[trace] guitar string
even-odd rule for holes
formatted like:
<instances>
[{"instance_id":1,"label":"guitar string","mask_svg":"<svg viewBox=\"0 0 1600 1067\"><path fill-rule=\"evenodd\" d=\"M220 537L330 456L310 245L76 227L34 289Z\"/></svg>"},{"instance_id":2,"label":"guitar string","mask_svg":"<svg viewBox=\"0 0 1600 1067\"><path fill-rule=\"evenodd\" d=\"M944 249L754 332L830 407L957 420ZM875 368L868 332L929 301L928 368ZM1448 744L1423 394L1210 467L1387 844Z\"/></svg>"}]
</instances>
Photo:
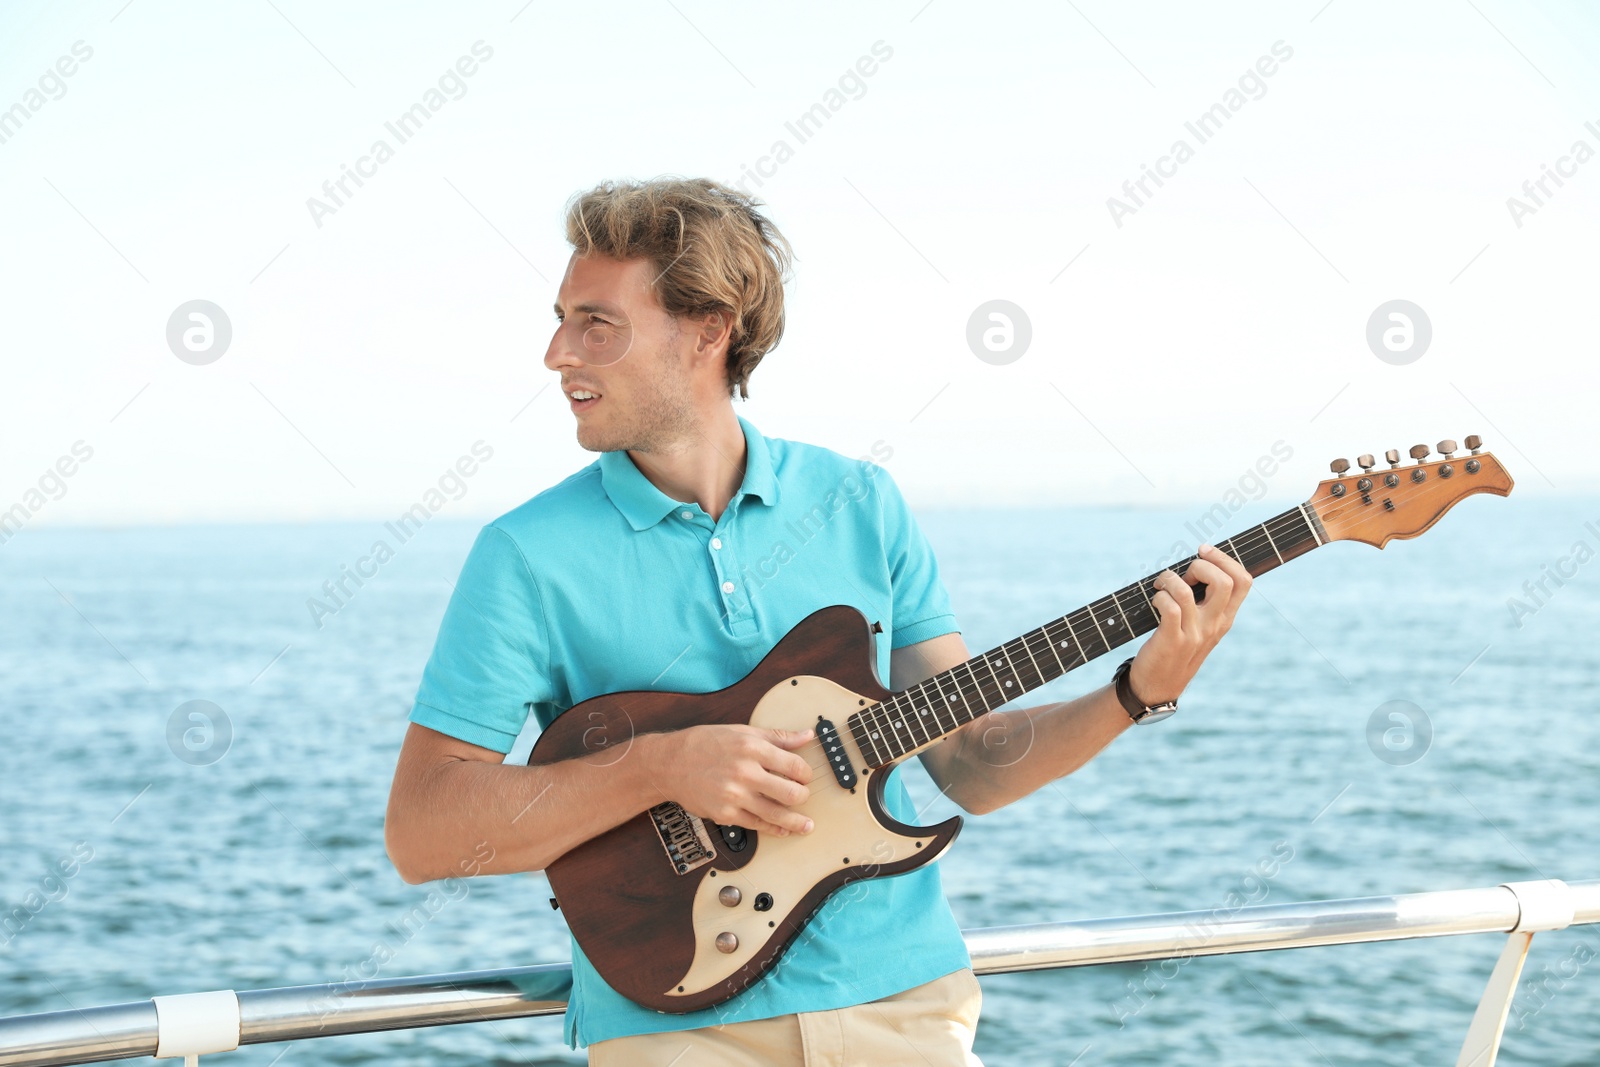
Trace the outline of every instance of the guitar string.
<instances>
[{"instance_id":1,"label":"guitar string","mask_svg":"<svg viewBox=\"0 0 1600 1067\"><path fill-rule=\"evenodd\" d=\"M1154 574L1131 584L1031 631L954 667L880 702L851 715L846 722L859 719L868 729L868 740L875 742L879 739L874 733L883 735L884 740L893 736L899 744L906 740L915 741L915 730L909 731L909 736L903 739L888 729L892 723L909 721L922 727L926 740L914 743L910 748L917 748L932 742L927 724L919 721L919 717L905 714L907 709L899 707L900 702L915 690L925 690L928 684L943 676L949 676L959 698L960 709L956 707L956 701L947 701L947 707L956 726L945 727L936 710L933 717L942 737L963 725L958 719L961 710L974 711L967 697L977 695L983 702L987 711L976 713L968 722L975 720L992 709L984 698L985 684L978 680L972 666L973 662L981 660L986 668L999 680L991 657L996 653L1000 653L1000 661L1017 682L1022 682L1021 675L1011 661L1011 656L1006 650L1011 645L1021 641L1023 652L1033 659L1032 637L1065 621L1070 635L1081 644L1075 624L1087 613L1101 635L1105 650L1086 657L1072 656L1075 661L1070 667L1064 662L1057 664L1069 672L1112 650L1115 646L1105 639L1089 609L1109 599L1123 620L1129 620L1132 614L1122 606L1118 594L1137 587L1148 601L1152 593L1144 591ZM1320 545L1323 539L1315 533L1315 525L1310 518L1311 513L1330 520L1345 516L1353 509L1371 509L1372 504L1355 495L1348 500L1336 503L1323 512L1317 512L1314 499L1271 518L1260 524L1226 540L1235 559L1243 562L1243 557L1260 555L1263 562L1273 558L1261 550L1269 547L1273 556L1283 558L1272 535L1275 523L1278 534L1304 529L1312 535ZM1400 486L1386 487L1393 496L1398 489L1412 494L1426 483L1407 481ZM1389 513L1385 511L1375 511L1350 526L1352 530L1376 521ZM1198 557L1191 556L1168 567L1182 576ZM962 667L968 668L968 674L974 684L969 688L955 673ZM1055 645L1049 643L1051 635L1045 633L1050 653L1059 660ZM939 705L924 692L924 702L935 708ZM941 687L935 684L935 689L942 694L949 686ZM1004 691L997 687L995 695L1004 697ZM1293 544L1297 547L1305 541L1303 536ZM891 710L900 714L898 719L891 718ZM1405 468L1390 468L1392 473ZM926 717L927 709L923 709L922 717ZM1470 454L1462 460L1473 458ZM915 699L908 702L916 705ZM897 729L906 729L902 724ZM1035 658L1034 665L1036 669L1038 665Z\"/></svg>"},{"instance_id":2,"label":"guitar string","mask_svg":"<svg viewBox=\"0 0 1600 1067\"><path fill-rule=\"evenodd\" d=\"M1064 662L1057 663L1067 672L1085 664L1115 647L1104 639L1103 631L1099 631L1098 622L1091 617L1101 635L1105 649L1090 656L1083 652L1074 622L1079 622L1089 609L1109 599L1117 614L1123 621L1135 621L1135 628L1141 623L1134 620L1135 614L1143 614L1144 610L1135 602L1135 612L1128 612L1120 600L1120 594L1136 587L1148 601L1152 593L1145 590L1153 575L1132 584L1071 613L999 646L903 691L850 718L859 718L868 731L868 739L876 743L878 733L886 738L895 738L897 743L914 742L909 748L918 748L933 741L927 724L919 720L927 717L928 707L918 709L916 695L920 694L923 703L934 709L934 720L939 729L941 737L963 725L960 718L962 712L971 713L974 720L993 708L984 697L986 691L985 684L978 679L972 665L973 661L981 660L985 668L999 681L995 666L996 658L1017 683L1023 681L1020 670L1012 661L1016 658L1009 650L1010 646L1020 643L1024 654L1028 656L1044 684L1043 675L1047 672L1039 670L1033 647L1036 636L1042 634L1046 639L1051 655L1061 660L1055 645L1049 643L1053 636L1047 631L1063 622L1067 623L1069 633L1080 646L1080 655L1070 656L1074 661L1070 667ZM1244 557L1259 555L1262 562L1269 561L1272 557L1261 551L1264 543L1269 546L1273 554L1283 559L1271 534L1275 526L1280 535L1292 530L1306 529L1314 534L1314 529L1303 509L1308 508L1315 512L1315 501L1308 502L1271 518L1253 530L1245 531L1226 542L1233 551L1234 557L1242 562ZM938 711L939 703L935 697L929 697L925 689L933 682L936 692L942 695L949 686L940 686L935 679L944 676L949 677L960 700L961 707L947 697L946 708L952 713L950 717L956 725L947 727L942 721ZM1343 515L1353 508L1369 508L1371 503L1353 498L1329 507L1322 516L1330 520ZM890 724L902 730L905 720L921 726L925 740L916 742L916 729L909 730L904 737L889 729ZM970 688L955 673L963 666L967 667L969 676L975 684ZM977 694L985 706L985 712L977 712L967 697ZM1172 569L1181 573L1197 558L1193 556L1173 565ZM1351 529L1382 517L1387 512L1373 512L1370 516L1353 525ZM1402 488L1412 492L1423 483L1412 482ZM1153 626L1157 620L1147 614L1144 619ZM920 710L920 717L906 714L908 710ZM995 696L1005 697L1003 689L996 687ZM1305 541L1302 535L1293 545L1298 548ZM899 720L892 717L894 711L899 713ZM910 704L910 708L901 707L902 702ZM873 725L878 728L875 734L872 730ZM1007 704L1012 697L1001 701ZM1402 487L1388 487L1391 491ZM903 753L892 757L898 759ZM1114 622L1115 616L1107 621ZM1315 539L1321 544L1321 537ZM1128 639L1139 635L1133 634Z\"/></svg>"},{"instance_id":3,"label":"guitar string","mask_svg":"<svg viewBox=\"0 0 1600 1067\"><path fill-rule=\"evenodd\" d=\"M1019 643L1040 677L1039 685L1045 684L1044 670L1040 670L1034 645L1038 636L1043 636L1049 651L1065 674L1116 647L1105 635L1091 610L1108 600L1116 612L1106 621L1113 626L1118 621L1131 622L1136 632L1141 625L1152 628L1159 623L1150 601L1153 593L1152 575L1080 608L903 691L858 714L873 748L894 747L877 744L881 740L894 739L896 747L912 741L906 752L932 742L931 732L925 720L930 709L941 737L961 727L963 714L971 715L967 722L974 721L995 708L987 699L987 687L977 676L972 661L981 661L998 683L993 692L1001 699L1001 706L1035 686L1022 685L1021 692L1007 698L995 668L997 660L1015 682L1024 683L1010 647ZM1235 559L1268 562L1275 556L1286 563L1271 534L1275 528L1282 540L1296 548L1305 543L1307 532L1322 543L1304 509L1308 505L1314 510L1314 503L1307 503L1272 517L1256 527L1218 543L1227 545ZM1106 648L1089 655L1078 634L1078 625L1087 614ZM1078 649L1078 655L1068 655L1073 661L1069 667L1061 658L1051 629L1063 623ZM1122 604L1120 594L1137 588L1148 603L1142 606L1135 600L1135 609L1132 613ZM1371 505L1352 501L1329 507L1326 517L1330 519L1354 506L1367 507ZM1192 556L1173 565L1171 569L1182 575L1197 557ZM945 726L940 709L949 711L954 726ZM957 672L965 666L972 685L962 681ZM917 730L904 725L907 721L920 728L925 740L916 741ZM983 704L985 709L980 713L970 699L975 694ZM947 676L953 685L941 685L936 679ZM1283 535L1293 532L1298 539L1290 543ZM937 695L930 696L926 691L931 682ZM1134 631L1118 644L1140 635ZM952 699L946 691L954 688L957 699ZM891 752L891 761L905 755ZM946 701L941 705L936 696L945 695Z\"/></svg>"},{"instance_id":4,"label":"guitar string","mask_svg":"<svg viewBox=\"0 0 1600 1067\"><path fill-rule=\"evenodd\" d=\"M1149 603L1155 588L1148 585L1156 575L1150 575L1031 631L935 676L935 678L949 675L963 709L956 708L957 700L947 699L946 705L956 726L947 729L941 721L938 712L934 713L935 724L939 726L941 736L960 726L958 710L973 710L968 697L975 694L982 698L985 691L985 684L978 680L971 665L974 660L981 660L999 684L1000 680L995 670L995 654L1015 681L1022 682L1018 669L1011 664L1012 655L1007 651L1008 647L1019 642L1036 669L1038 665L1033 642L1043 632L1050 655L1056 658L1064 673L1081 666L1116 647L1106 639L1092 610L1103 601L1110 601L1116 610L1114 618L1134 622L1135 629L1141 624L1134 616L1149 609L1146 619L1155 622L1153 605ZM924 690L934 679L930 678L866 709L852 715L852 719L860 717L869 730L868 739L876 742L879 734L896 739L897 743L908 740L916 743L910 747L915 748L932 741L927 724L918 720L927 716L927 708L921 709L921 717L904 714L908 709L898 706L914 690ZM1234 538L1224 540L1240 563L1247 557L1254 558L1259 552L1263 562L1271 558L1260 550L1269 545L1274 555L1279 555L1270 527L1277 523L1279 536L1290 532L1314 534L1314 528L1297 507L1269 519L1252 530L1243 531ZM1048 630L1065 622L1071 637L1082 647L1075 624L1085 621L1092 623L1105 646L1104 652L1071 657L1076 661L1069 667L1061 658ZM1134 588L1139 589L1147 604L1142 607L1135 601L1135 612L1127 611L1118 595ZM916 742L916 730L909 730L904 738L889 728L892 724L896 730L907 730L903 724L907 720L921 726L925 740ZM1170 568L1181 575L1197 557L1192 556L1176 563ZM964 683L955 673L965 665L973 684ZM937 709L938 702L924 693L925 702ZM942 696L949 686L940 687L936 682L935 687ZM1307 539L1302 535L1293 543L1297 546ZM1003 689L997 688L997 695L1004 696ZM983 700L986 710L991 710L987 700ZM908 702L914 705L918 702L913 699ZM893 717L894 712L900 713L898 718Z\"/></svg>"}]
</instances>

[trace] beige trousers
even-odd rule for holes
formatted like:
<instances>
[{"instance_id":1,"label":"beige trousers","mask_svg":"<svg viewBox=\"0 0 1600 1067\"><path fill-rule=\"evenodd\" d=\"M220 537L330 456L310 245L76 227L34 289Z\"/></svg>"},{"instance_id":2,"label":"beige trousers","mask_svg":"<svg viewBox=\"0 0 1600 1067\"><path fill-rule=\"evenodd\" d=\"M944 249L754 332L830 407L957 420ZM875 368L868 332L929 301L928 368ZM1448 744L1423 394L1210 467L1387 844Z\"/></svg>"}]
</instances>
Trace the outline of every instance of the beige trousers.
<instances>
[{"instance_id":1,"label":"beige trousers","mask_svg":"<svg viewBox=\"0 0 1600 1067\"><path fill-rule=\"evenodd\" d=\"M962 970L881 1000L835 1010L802 1013L692 1030L616 1038L588 1046L590 1067L839 1067L904 1065L923 1067L983 1067L971 1050L981 1005L981 990L971 969Z\"/></svg>"}]
</instances>

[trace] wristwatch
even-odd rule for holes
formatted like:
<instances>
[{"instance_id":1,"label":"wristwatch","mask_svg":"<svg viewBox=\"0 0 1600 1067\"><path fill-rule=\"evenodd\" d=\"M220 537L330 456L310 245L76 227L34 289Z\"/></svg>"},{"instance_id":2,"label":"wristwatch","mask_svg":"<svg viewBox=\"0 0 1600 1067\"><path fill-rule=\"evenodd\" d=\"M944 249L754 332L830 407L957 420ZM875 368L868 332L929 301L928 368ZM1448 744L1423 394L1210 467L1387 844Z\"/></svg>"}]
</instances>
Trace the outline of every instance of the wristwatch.
<instances>
[{"instance_id":1,"label":"wristwatch","mask_svg":"<svg viewBox=\"0 0 1600 1067\"><path fill-rule=\"evenodd\" d=\"M1146 725L1161 721L1174 714L1178 706L1176 700L1167 701L1148 706L1133 693L1129 680L1129 676L1133 659L1129 658L1117 667L1114 676L1114 686L1117 698L1136 725Z\"/></svg>"}]
</instances>

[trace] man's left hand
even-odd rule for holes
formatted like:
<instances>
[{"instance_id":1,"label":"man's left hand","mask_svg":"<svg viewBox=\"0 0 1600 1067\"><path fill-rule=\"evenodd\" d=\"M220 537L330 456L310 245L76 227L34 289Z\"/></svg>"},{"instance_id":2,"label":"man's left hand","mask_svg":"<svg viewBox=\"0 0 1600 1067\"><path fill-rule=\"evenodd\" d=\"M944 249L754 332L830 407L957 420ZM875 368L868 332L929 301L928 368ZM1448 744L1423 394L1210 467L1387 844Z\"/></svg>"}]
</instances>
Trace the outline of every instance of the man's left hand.
<instances>
[{"instance_id":1,"label":"man's left hand","mask_svg":"<svg viewBox=\"0 0 1600 1067\"><path fill-rule=\"evenodd\" d=\"M1128 682L1137 698L1151 705L1178 698L1216 644L1230 628L1238 608L1251 587L1252 577L1240 563L1213 545L1202 545L1183 577L1167 569L1152 581L1157 590L1151 601L1160 618L1154 634L1137 653L1131 668ZM1204 582L1203 600L1197 605L1192 586Z\"/></svg>"}]
</instances>

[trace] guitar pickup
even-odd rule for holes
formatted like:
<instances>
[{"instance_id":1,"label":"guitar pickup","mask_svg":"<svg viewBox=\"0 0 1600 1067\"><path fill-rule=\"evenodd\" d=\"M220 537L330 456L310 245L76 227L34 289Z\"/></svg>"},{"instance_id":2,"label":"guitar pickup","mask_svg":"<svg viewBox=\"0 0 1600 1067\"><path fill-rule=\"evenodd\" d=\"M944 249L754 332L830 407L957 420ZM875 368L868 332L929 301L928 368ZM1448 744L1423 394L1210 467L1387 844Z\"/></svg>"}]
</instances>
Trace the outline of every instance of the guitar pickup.
<instances>
[{"instance_id":1,"label":"guitar pickup","mask_svg":"<svg viewBox=\"0 0 1600 1067\"><path fill-rule=\"evenodd\" d=\"M711 861L717 854L702 819L689 813L676 802L666 802L650 808L648 813L671 863L678 874L683 875Z\"/></svg>"},{"instance_id":2,"label":"guitar pickup","mask_svg":"<svg viewBox=\"0 0 1600 1067\"><path fill-rule=\"evenodd\" d=\"M819 717L815 728L817 737L821 742L830 767L838 784L844 789L854 789L858 780L856 773L849 761L848 755L833 723L827 719Z\"/></svg>"}]
</instances>

